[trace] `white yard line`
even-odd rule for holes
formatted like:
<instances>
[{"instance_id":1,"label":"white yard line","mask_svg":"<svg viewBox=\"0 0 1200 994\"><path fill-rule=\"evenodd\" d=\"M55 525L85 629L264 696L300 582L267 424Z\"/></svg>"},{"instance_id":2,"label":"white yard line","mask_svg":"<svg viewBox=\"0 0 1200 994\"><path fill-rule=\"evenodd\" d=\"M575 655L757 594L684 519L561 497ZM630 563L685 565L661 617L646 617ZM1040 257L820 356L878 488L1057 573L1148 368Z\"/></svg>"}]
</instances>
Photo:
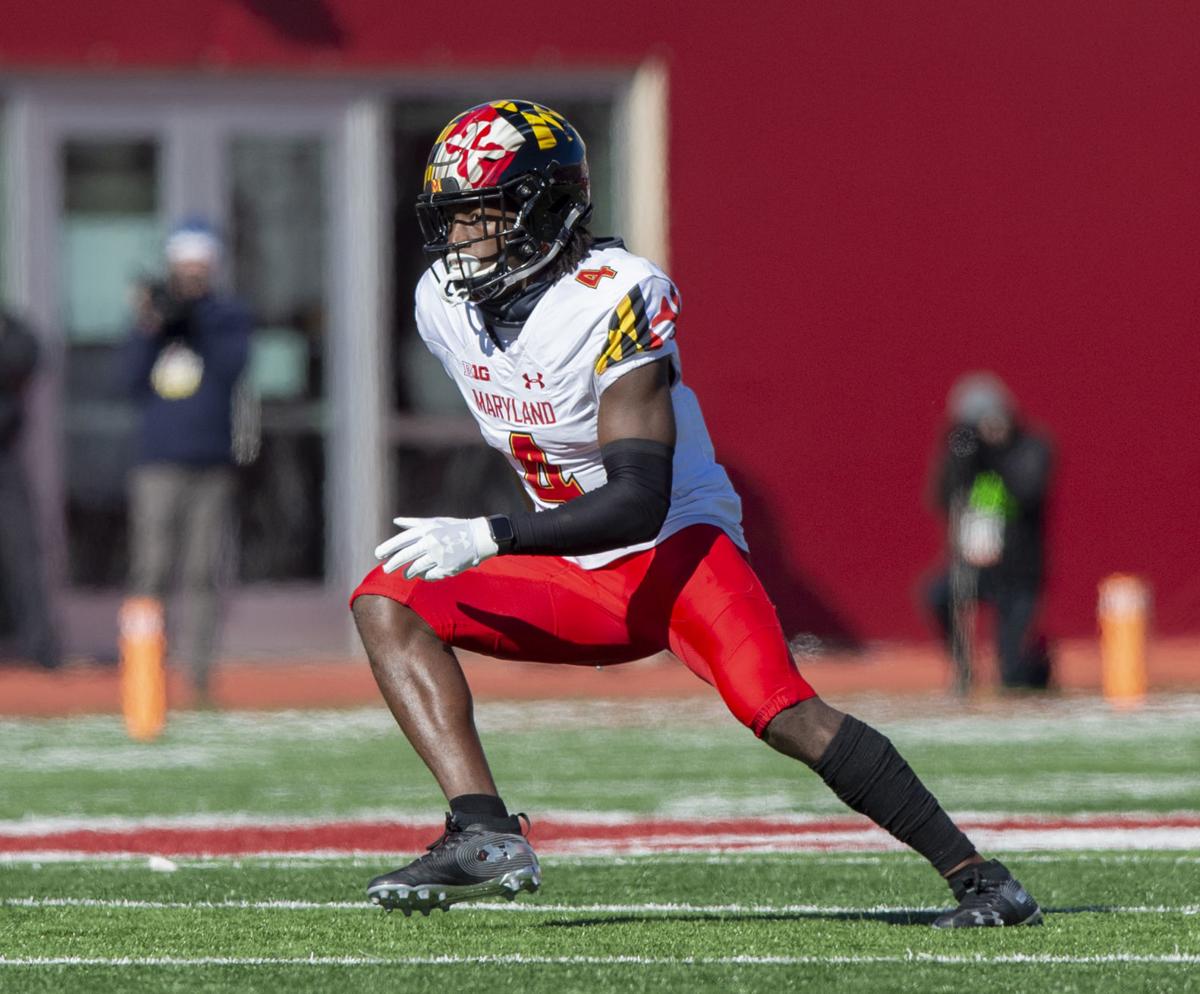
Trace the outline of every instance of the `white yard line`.
<instances>
[{"instance_id":1,"label":"white yard line","mask_svg":"<svg viewBox=\"0 0 1200 994\"><path fill-rule=\"evenodd\" d=\"M382 966L527 965L667 966L688 965L720 966L724 965L757 966L910 964L925 963L951 965L1024 964L1031 965L1096 965L1122 963L1191 965L1200 963L1200 954L1169 953L1163 954L1116 953L1091 956L1044 954L956 955L909 952L905 955L756 956L742 955L714 957L586 956L540 956L520 954L484 956L375 957L366 956L254 957L0 957L0 967L81 966L122 967L270 966Z\"/></svg>"},{"instance_id":2,"label":"white yard line","mask_svg":"<svg viewBox=\"0 0 1200 994\"><path fill-rule=\"evenodd\" d=\"M554 867L593 866L601 859L613 865L678 864L734 865L769 862L798 864L829 863L840 865L882 865L886 859L911 857L904 850L883 855L830 851L759 851L741 849L727 852L659 852L615 855L599 852L589 855L549 855L541 859L543 865ZM361 868L379 869L380 862L395 861L396 852L380 853L313 850L305 852L259 852L235 856L179 857L175 861L181 869L206 871L242 867L269 869L316 870L330 864ZM1088 865L1158 864L1167 863L1183 866L1200 865L1200 855L1175 851L1116 852L1083 850L1047 852L1022 852L1000 848L988 851L996 857L1027 863L1084 863ZM85 863L91 868L137 872L149 872L147 857L141 854L93 853L74 851L33 851L20 853L0 854L0 866L18 864L38 869L42 865Z\"/></svg>"},{"instance_id":3,"label":"white yard line","mask_svg":"<svg viewBox=\"0 0 1200 994\"><path fill-rule=\"evenodd\" d=\"M444 815L439 812L414 813L410 810L376 808L308 815L279 815L250 813L242 811L189 814L130 816L33 816L15 819L0 819L0 836L27 836L75 831L114 831L156 829L225 829L245 827L284 828L313 828L331 825L388 824L396 827L439 828ZM984 828L997 823L1018 822L1034 830L1043 823L1068 823L1074 827L1088 827L1091 823L1138 822L1183 819L1200 820L1200 812L1183 809L1174 811L1104 811L1069 813L953 810L952 815L964 826ZM537 812L538 820L564 825L579 824L617 827L691 820L687 816L673 813L618 810L597 811L550 809ZM846 809L818 813L783 813L754 818L724 815L714 820L799 826L836 822L869 824ZM705 820L714 821L710 812Z\"/></svg>"},{"instance_id":4,"label":"white yard line","mask_svg":"<svg viewBox=\"0 0 1200 994\"><path fill-rule=\"evenodd\" d=\"M887 905L853 906L806 904L775 905L730 903L724 904L697 904L686 902L659 902L612 904L562 904L465 902L455 907L462 910L503 913L564 913L647 914L661 913L773 915L778 914L916 914L943 911L944 907ZM345 901L323 902L290 900L156 901L124 899L65 898L2 898L0 907L49 908L73 907L115 909L162 910L348 910L378 913L378 909L365 901ZM1104 913L1200 915L1200 905L1116 906L1103 905L1096 908Z\"/></svg>"},{"instance_id":5,"label":"white yard line","mask_svg":"<svg viewBox=\"0 0 1200 994\"><path fill-rule=\"evenodd\" d=\"M660 852L701 851L705 852L731 850L762 853L788 851L903 851L906 847L872 826L861 831L765 835L730 833L684 836L652 835L644 839L558 839L538 846L539 851L560 855L579 855L591 852L628 855L648 855ZM1017 851L1042 850L1200 850L1200 828L1122 828L994 829L963 826L979 849Z\"/></svg>"}]
</instances>

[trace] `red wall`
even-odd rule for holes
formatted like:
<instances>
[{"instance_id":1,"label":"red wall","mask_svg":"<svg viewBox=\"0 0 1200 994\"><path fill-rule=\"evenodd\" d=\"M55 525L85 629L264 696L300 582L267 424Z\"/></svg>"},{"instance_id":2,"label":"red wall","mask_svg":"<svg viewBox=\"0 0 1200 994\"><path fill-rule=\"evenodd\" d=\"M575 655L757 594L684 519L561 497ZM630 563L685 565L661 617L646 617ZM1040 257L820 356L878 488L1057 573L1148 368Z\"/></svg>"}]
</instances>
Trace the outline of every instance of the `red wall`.
<instances>
[{"instance_id":1,"label":"red wall","mask_svg":"<svg viewBox=\"0 0 1200 994\"><path fill-rule=\"evenodd\" d=\"M686 301L681 331L688 379L701 396L719 452L746 487L758 560L793 627L839 628L859 637L909 636L925 631L912 599L918 576L934 561L940 527L922 506L924 480L946 390L966 368L991 367L1006 378L1033 418L1054 433L1060 458L1051 536L1052 580L1049 626L1056 635L1091 632L1097 579L1116 569L1144 572L1156 586L1159 631L1200 631L1200 475L1196 265L1200 238L1200 4L1064 0L1048 4L823 2L717 6L623 1L546 8L464 3L445 8L368 0L45 0L8 9L0 26L0 66L338 71L421 67L628 65L655 53L670 73L672 268Z\"/></svg>"}]
</instances>

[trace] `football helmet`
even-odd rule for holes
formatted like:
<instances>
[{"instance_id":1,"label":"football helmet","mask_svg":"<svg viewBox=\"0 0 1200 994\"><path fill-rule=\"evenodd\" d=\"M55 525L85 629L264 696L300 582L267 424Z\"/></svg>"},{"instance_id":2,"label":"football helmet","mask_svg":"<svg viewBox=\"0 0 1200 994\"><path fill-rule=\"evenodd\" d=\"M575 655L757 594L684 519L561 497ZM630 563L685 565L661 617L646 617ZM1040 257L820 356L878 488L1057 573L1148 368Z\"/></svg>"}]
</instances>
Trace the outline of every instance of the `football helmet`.
<instances>
[{"instance_id":1,"label":"football helmet","mask_svg":"<svg viewBox=\"0 0 1200 994\"><path fill-rule=\"evenodd\" d=\"M416 207L426 252L435 257L434 271L448 299L478 303L501 298L516 285L542 271L565 249L573 231L587 222L591 209L586 147L578 132L562 115L542 105L524 100L499 100L473 107L453 118L434 142ZM456 217L471 225L474 237L451 241ZM473 245L494 240L498 249L482 258L469 251Z\"/></svg>"}]
</instances>

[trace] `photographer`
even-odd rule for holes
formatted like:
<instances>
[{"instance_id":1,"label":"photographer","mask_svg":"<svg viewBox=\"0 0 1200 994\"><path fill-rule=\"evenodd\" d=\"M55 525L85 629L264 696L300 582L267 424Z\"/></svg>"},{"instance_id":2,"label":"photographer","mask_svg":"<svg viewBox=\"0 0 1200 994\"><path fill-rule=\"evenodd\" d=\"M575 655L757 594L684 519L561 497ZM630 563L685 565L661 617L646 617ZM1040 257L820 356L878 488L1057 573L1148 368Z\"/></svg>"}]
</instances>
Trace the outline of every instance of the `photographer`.
<instances>
[{"instance_id":1,"label":"photographer","mask_svg":"<svg viewBox=\"0 0 1200 994\"><path fill-rule=\"evenodd\" d=\"M216 644L220 571L230 549L233 527L232 407L234 390L247 360L251 324L248 313L238 302L214 291L213 282L220 254L220 242L208 226L192 220L175 229L166 242L167 280L138 287L135 300L136 322L126 349L131 392L139 408L139 454L130 485L131 593L164 601L174 569L178 569L186 601L187 631L179 641L181 657L189 663L198 702L208 702L210 670Z\"/></svg>"},{"instance_id":2,"label":"photographer","mask_svg":"<svg viewBox=\"0 0 1200 994\"><path fill-rule=\"evenodd\" d=\"M1049 441L1027 430L1018 419L1013 398L1003 383L990 372L964 375L952 388L946 408L950 423L936 475L935 500L947 517L950 569L935 579L928 590L928 604L960 668L960 685L969 680L969 619L977 602L991 603L996 610L996 637L1001 681L1005 687L1044 688L1049 676L1049 662L1043 641L1031 638L1042 592L1044 565L1044 511L1051 463Z\"/></svg>"}]
</instances>

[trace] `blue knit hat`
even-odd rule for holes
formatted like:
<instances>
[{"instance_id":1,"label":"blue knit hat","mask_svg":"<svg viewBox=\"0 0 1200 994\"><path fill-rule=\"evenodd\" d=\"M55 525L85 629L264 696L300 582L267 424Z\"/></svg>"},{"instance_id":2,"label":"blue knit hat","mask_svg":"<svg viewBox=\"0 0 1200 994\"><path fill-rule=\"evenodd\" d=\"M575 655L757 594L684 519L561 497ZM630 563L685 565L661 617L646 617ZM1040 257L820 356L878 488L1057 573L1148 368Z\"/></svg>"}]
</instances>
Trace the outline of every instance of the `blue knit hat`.
<instances>
[{"instance_id":1,"label":"blue knit hat","mask_svg":"<svg viewBox=\"0 0 1200 994\"><path fill-rule=\"evenodd\" d=\"M184 220L176 226L166 240L165 251L169 263L203 261L212 263L216 261L221 251L221 242L212 226L202 218L195 217Z\"/></svg>"}]
</instances>

